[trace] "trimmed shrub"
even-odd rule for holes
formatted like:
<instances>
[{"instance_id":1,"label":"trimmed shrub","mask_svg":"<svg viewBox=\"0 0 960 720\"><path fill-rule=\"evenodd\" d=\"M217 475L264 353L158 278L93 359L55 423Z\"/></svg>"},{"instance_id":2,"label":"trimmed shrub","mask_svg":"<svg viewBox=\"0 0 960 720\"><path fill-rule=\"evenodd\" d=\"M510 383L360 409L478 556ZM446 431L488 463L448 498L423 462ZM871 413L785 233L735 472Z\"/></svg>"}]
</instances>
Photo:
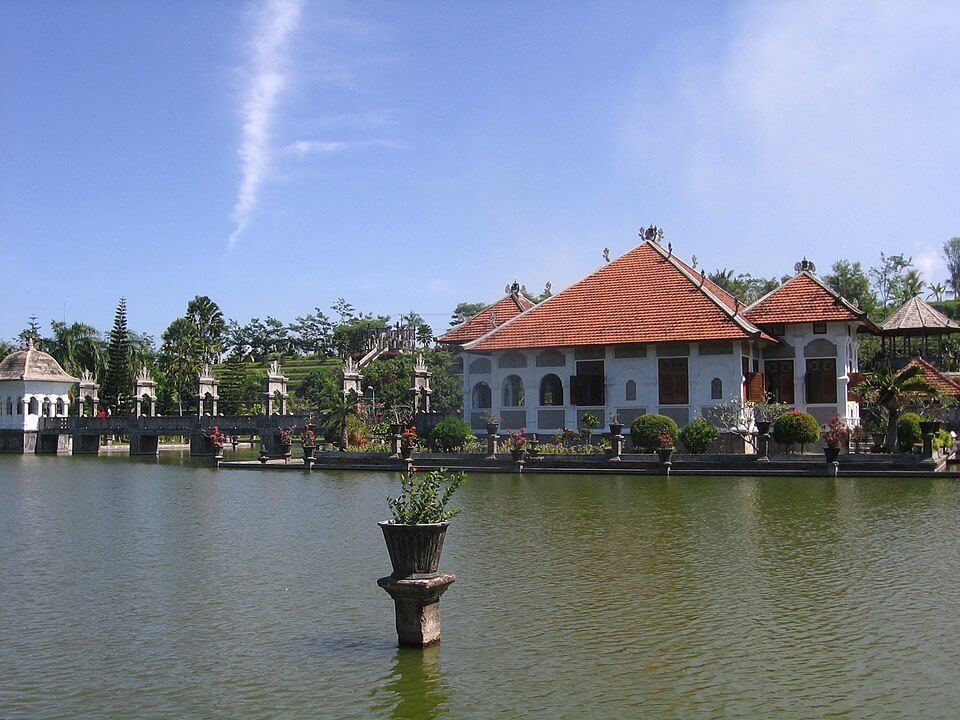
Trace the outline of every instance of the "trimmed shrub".
<instances>
[{"instance_id":1,"label":"trimmed shrub","mask_svg":"<svg viewBox=\"0 0 960 720\"><path fill-rule=\"evenodd\" d=\"M788 446L799 444L802 452L804 444L816 442L820 437L820 428L816 419L810 414L795 410L782 414L775 422L773 433L774 440L781 445Z\"/></svg>"},{"instance_id":2,"label":"trimmed shrub","mask_svg":"<svg viewBox=\"0 0 960 720\"><path fill-rule=\"evenodd\" d=\"M680 433L680 438L683 445L689 452L698 454L707 452L712 446L718 437L719 433L716 427L711 423L701 418L698 418L683 428Z\"/></svg>"},{"instance_id":3,"label":"trimmed shrub","mask_svg":"<svg viewBox=\"0 0 960 720\"><path fill-rule=\"evenodd\" d=\"M661 443L659 439L660 435L669 435L675 444L679 436L679 429L674 419L658 414L646 414L637 418L631 426L631 438L635 450L643 452L652 452L661 447Z\"/></svg>"},{"instance_id":4,"label":"trimmed shrub","mask_svg":"<svg viewBox=\"0 0 960 720\"><path fill-rule=\"evenodd\" d=\"M463 448L474 436L473 428L466 421L456 417L448 417L436 425L430 432L430 438L437 449L447 452L457 451Z\"/></svg>"},{"instance_id":5,"label":"trimmed shrub","mask_svg":"<svg viewBox=\"0 0 960 720\"><path fill-rule=\"evenodd\" d=\"M899 419L897 423L897 430L898 444L902 446L907 446L911 447L922 440L922 435L919 424L922 420L921 416L915 413L905 413Z\"/></svg>"}]
</instances>

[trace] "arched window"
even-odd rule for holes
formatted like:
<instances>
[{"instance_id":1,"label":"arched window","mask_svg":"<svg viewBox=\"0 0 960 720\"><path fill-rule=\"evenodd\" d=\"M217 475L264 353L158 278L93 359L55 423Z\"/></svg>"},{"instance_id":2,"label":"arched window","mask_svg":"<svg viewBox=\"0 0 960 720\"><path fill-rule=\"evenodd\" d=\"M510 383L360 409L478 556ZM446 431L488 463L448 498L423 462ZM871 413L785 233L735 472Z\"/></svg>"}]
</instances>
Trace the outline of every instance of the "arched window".
<instances>
[{"instance_id":1,"label":"arched window","mask_svg":"<svg viewBox=\"0 0 960 720\"><path fill-rule=\"evenodd\" d=\"M51 413L51 402L49 398L45 397L42 403L42 413L43 417L50 417Z\"/></svg>"},{"instance_id":2,"label":"arched window","mask_svg":"<svg viewBox=\"0 0 960 720\"><path fill-rule=\"evenodd\" d=\"M518 407L524 405L523 385L519 377L515 375L510 375L504 381L502 391L502 406L507 407Z\"/></svg>"},{"instance_id":3,"label":"arched window","mask_svg":"<svg viewBox=\"0 0 960 720\"><path fill-rule=\"evenodd\" d=\"M501 368L522 368L527 367L527 359L526 355L519 351L512 350L504 353L499 357L498 366Z\"/></svg>"},{"instance_id":4,"label":"arched window","mask_svg":"<svg viewBox=\"0 0 960 720\"><path fill-rule=\"evenodd\" d=\"M60 417L65 415L64 406L64 402L62 398L58 398L56 402L56 416Z\"/></svg>"},{"instance_id":5,"label":"arched window","mask_svg":"<svg viewBox=\"0 0 960 720\"><path fill-rule=\"evenodd\" d=\"M711 382L711 399L716 400L722 399L723 397L722 380L719 378L714 378Z\"/></svg>"},{"instance_id":6,"label":"arched window","mask_svg":"<svg viewBox=\"0 0 960 720\"><path fill-rule=\"evenodd\" d=\"M472 361L469 366L469 372L472 374L489 374L491 371L491 362L489 358L481 357Z\"/></svg>"},{"instance_id":7,"label":"arched window","mask_svg":"<svg viewBox=\"0 0 960 720\"><path fill-rule=\"evenodd\" d=\"M636 401L636 383L633 379L626 382L626 401Z\"/></svg>"},{"instance_id":8,"label":"arched window","mask_svg":"<svg viewBox=\"0 0 960 720\"><path fill-rule=\"evenodd\" d=\"M484 382L479 382L474 387L472 393L472 404L474 409L487 409L491 408L492 402L492 394L489 385Z\"/></svg>"},{"instance_id":9,"label":"arched window","mask_svg":"<svg viewBox=\"0 0 960 720\"><path fill-rule=\"evenodd\" d=\"M39 404L36 398L32 397L28 404L27 415L39 415Z\"/></svg>"},{"instance_id":10,"label":"arched window","mask_svg":"<svg viewBox=\"0 0 960 720\"><path fill-rule=\"evenodd\" d=\"M554 374L548 374L541 380L540 387L540 406L556 406L563 405L563 387L560 378Z\"/></svg>"},{"instance_id":11,"label":"arched window","mask_svg":"<svg viewBox=\"0 0 960 720\"><path fill-rule=\"evenodd\" d=\"M23 409L24 407L22 398L17 400L17 415L22 417L23 413Z\"/></svg>"}]
</instances>

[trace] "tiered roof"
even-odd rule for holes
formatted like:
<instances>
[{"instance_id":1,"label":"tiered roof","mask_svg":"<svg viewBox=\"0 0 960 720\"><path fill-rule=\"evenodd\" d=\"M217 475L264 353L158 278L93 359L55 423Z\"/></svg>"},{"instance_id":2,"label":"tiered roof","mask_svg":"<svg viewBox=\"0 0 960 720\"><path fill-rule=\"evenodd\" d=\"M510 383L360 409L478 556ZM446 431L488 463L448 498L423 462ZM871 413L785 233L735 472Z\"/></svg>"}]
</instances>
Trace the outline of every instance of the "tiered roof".
<instances>
[{"instance_id":1,"label":"tiered roof","mask_svg":"<svg viewBox=\"0 0 960 720\"><path fill-rule=\"evenodd\" d=\"M535 305L518 290L511 292L476 315L449 330L438 338L436 342L450 344L463 344L476 339Z\"/></svg>"},{"instance_id":2,"label":"tiered roof","mask_svg":"<svg viewBox=\"0 0 960 720\"><path fill-rule=\"evenodd\" d=\"M775 342L741 314L739 302L654 241L647 241L613 261L606 264L582 280L466 345L465 349L475 351L626 344L728 340L760 338Z\"/></svg>"},{"instance_id":3,"label":"tiered roof","mask_svg":"<svg viewBox=\"0 0 960 720\"><path fill-rule=\"evenodd\" d=\"M860 321L873 331L878 329L866 316L865 312L848 301L833 290L808 270L802 270L795 276L751 305L746 311L745 316L753 323L762 325L771 324L793 324L819 322L841 322Z\"/></svg>"},{"instance_id":4,"label":"tiered roof","mask_svg":"<svg viewBox=\"0 0 960 720\"><path fill-rule=\"evenodd\" d=\"M960 332L960 325L921 299L918 295L909 300L883 323L881 327L884 334L896 335L934 333L947 333Z\"/></svg>"}]
</instances>

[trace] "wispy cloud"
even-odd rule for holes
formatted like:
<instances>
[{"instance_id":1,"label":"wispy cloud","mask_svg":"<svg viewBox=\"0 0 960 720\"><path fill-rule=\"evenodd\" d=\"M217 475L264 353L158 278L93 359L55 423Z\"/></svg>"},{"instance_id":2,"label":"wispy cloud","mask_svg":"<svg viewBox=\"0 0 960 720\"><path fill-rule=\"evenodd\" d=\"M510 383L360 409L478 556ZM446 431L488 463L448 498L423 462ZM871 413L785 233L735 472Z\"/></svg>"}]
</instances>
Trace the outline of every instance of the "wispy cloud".
<instances>
[{"instance_id":1,"label":"wispy cloud","mask_svg":"<svg viewBox=\"0 0 960 720\"><path fill-rule=\"evenodd\" d=\"M331 154L353 149L376 148L396 150L403 149L405 144L391 140L374 139L372 140L298 140L286 146L284 151L299 156L305 156L313 154Z\"/></svg>"},{"instance_id":2,"label":"wispy cloud","mask_svg":"<svg viewBox=\"0 0 960 720\"><path fill-rule=\"evenodd\" d=\"M227 241L231 250L247 227L251 213L256 205L259 189L270 168L272 160L271 132L278 100L287 83L286 52L290 38L300 22L303 0L268 0L261 12L252 45L253 52L250 83L242 111L243 123L240 152L242 178L233 213L235 228Z\"/></svg>"}]
</instances>

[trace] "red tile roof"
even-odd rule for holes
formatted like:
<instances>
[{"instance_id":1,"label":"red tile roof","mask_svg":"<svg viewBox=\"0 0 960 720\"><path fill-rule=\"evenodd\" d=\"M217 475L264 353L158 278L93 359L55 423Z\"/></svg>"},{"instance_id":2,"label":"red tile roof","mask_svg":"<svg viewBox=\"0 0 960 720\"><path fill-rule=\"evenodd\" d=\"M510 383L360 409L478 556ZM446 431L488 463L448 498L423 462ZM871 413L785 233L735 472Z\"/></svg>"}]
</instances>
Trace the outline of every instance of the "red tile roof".
<instances>
[{"instance_id":1,"label":"red tile roof","mask_svg":"<svg viewBox=\"0 0 960 720\"><path fill-rule=\"evenodd\" d=\"M511 293L489 306L473 317L447 331L436 340L440 343L463 344L476 339L535 305L535 303L519 293Z\"/></svg>"},{"instance_id":2,"label":"red tile roof","mask_svg":"<svg viewBox=\"0 0 960 720\"><path fill-rule=\"evenodd\" d=\"M578 282L465 347L469 350L484 351L527 348L723 340L741 340L761 336L759 329L739 315L734 316L736 301L726 294L719 296L687 266L658 244L646 242Z\"/></svg>"},{"instance_id":3,"label":"red tile roof","mask_svg":"<svg viewBox=\"0 0 960 720\"><path fill-rule=\"evenodd\" d=\"M799 323L860 321L875 331L877 327L865 317L865 313L841 297L808 271L802 271L756 302L747 309L745 315L754 324L795 324Z\"/></svg>"},{"instance_id":4,"label":"red tile roof","mask_svg":"<svg viewBox=\"0 0 960 720\"><path fill-rule=\"evenodd\" d=\"M922 375L924 379L941 393L958 397L960 397L960 385L945 375L929 362L921 358L913 358L904 368L904 370L914 366L919 366L922 370Z\"/></svg>"}]
</instances>

